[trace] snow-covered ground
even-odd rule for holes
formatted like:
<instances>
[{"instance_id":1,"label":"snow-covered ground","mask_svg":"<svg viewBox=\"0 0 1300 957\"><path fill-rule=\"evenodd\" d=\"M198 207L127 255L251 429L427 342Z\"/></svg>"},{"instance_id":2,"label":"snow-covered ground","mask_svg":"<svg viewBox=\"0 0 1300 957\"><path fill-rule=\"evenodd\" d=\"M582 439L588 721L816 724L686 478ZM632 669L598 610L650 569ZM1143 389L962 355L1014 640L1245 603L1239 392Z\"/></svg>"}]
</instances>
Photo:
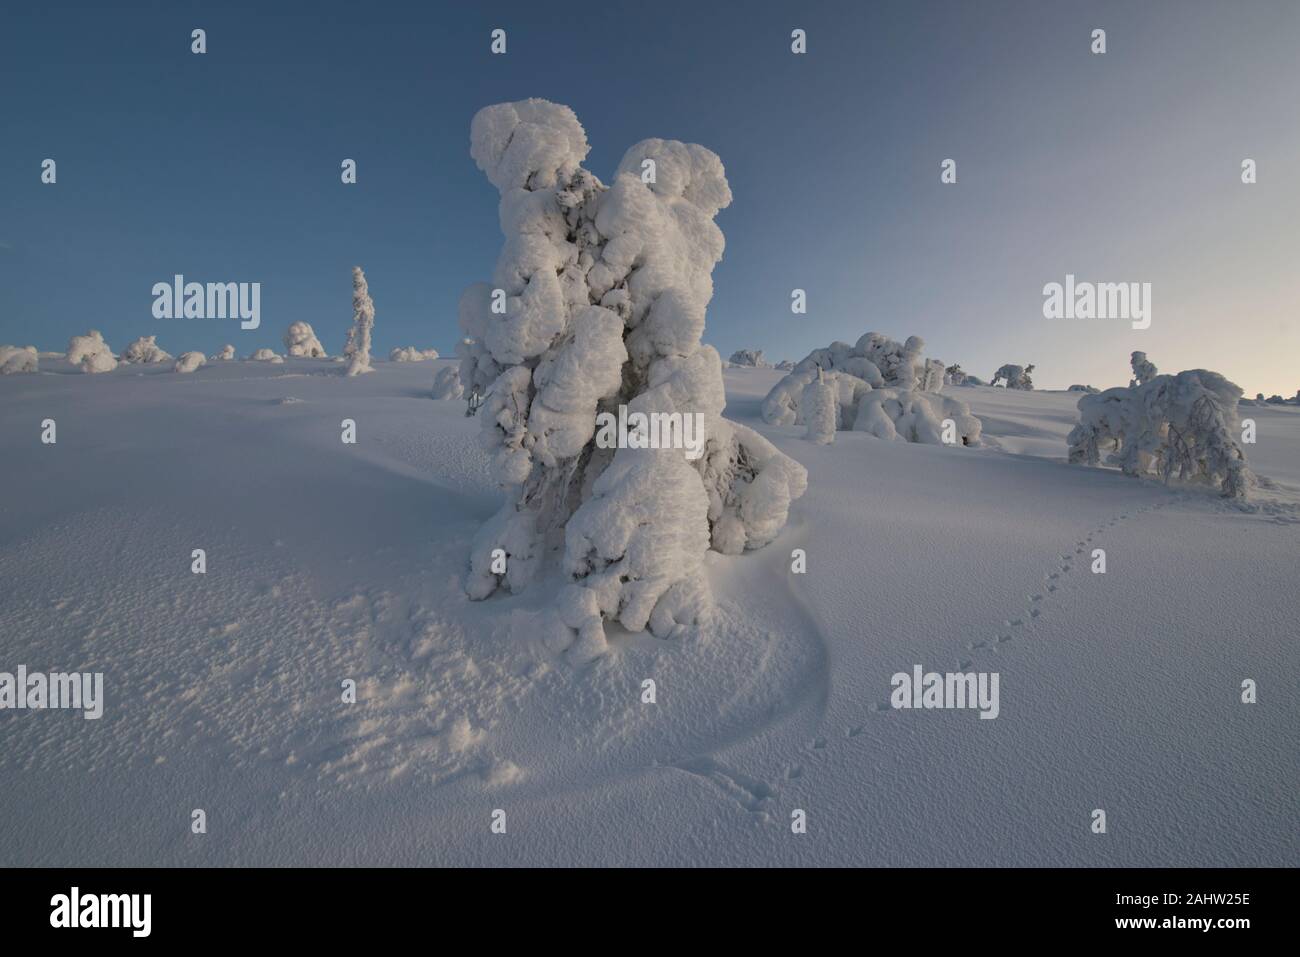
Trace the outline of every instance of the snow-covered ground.
<instances>
[{"instance_id":1,"label":"snow-covered ground","mask_svg":"<svg viewBox=\"0 0 1300 957\"><path fill-rule=\"evenodd\" d=\"M849 431L823 447L759 418L760 401L783 372L741 367L725 371L729 417L753 427L809 470L809 488L772 545L736 558L709 552L706 570L721 607L714 626L697 640L666 641L609 628L611 652L579 668L554 651L548 632L557 580L474 604L462 592L472 536L500 503L465 403L429 398L434 373L451 362L375 363L376 374L349 378L331 361L213 362L186 376L165 363L85 376L59 360L41 358L41 374L0 377L0 670L104 671L106 704L100 721L66 711L0 711L0 865L382 864L1295 865L1299 859L1300 734L1297 557L1300 552L1300 408L1245 408L1260 430L1250 463L1268 481L1248 506L1063 462L1078 394L949 388L983 420L983 449L888 442ZM1000 673L1000 714L890 709L890 676L914 667ZM1092 548L1106 549L1107 574L1090 573ZM1245 678L1259 682L1259 703L1240 703ZM43 419L57 421L57 444L40 443ZM340 442L342 419L356 420L357 444ZM807 574L790 573L794 548L807 551ZM194 548L206 550L207 574L190 573ZM190 833L194 808L207 812L207 834ZM1089 831L1095 808L1107 811L1107 834ZM807 812L807 834L791 833L793 810ZM342 703L343 680L357 681L358 703ZM506 811L506 834L490 831L494 809ZM655 680L657 702L642 704L643 680Z\"/></svg>"}]
</instances>

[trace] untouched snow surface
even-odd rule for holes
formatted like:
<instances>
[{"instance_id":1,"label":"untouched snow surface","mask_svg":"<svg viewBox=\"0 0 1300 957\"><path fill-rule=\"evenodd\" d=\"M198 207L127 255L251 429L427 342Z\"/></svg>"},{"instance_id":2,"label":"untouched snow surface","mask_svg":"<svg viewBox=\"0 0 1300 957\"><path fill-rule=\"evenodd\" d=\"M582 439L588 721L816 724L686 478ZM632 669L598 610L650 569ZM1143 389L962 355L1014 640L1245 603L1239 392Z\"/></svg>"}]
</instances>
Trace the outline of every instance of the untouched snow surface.
<instances>
[{"instance_id":1,"label":"untouched snow surface","mask_svg":"<svg viewBox=\"0 0 1300 957\"><path fill-rule=\"evenodd\" d=\"M764 425L759 406L781 371L728 369L727 416L756 430L809 469L809 488L776 541L739 559L710 552L704 568L721 607L714 628L698 640L662 640L609 628L611 652L577 669L545 645L543 623L559 581L473 603L463 589L472 534L501 504L465 404L429 399L429 365L375 362L376 375L346 379L336 363L290 358L283 365L229 361L178 376L167 367L124 366L96 377L53 359L36 374L0 378L0 669L104 671L106 710L97 722L70 711L0 711L0 865L397 864L1296 865L1300 724L1293 678L1299 672L1300 408L1243 409L1259 423L1250 465L1268 481L1249 506L1063 461L1078 394L954 388L983 422L985 448L960 450L840 433L829 447L803 440L801 427ZM889 709L890 675L913 667L1000 673L1000 714ZM1259 704L1240 704L1242 679L1259 682ZM1093 547L1107 549L1107 575L1089 573ZM1106 809L1108 834L1089 832L1092 809ZM807 574L789 573L793 548L807 550ZM43 419L57 420L57 445L40 444ZM208 834L189 832L193 808L206 810ZM192 549L206 549L207 574L190 573ZM342 419L356 420L357 444L340 442ZM791 833L792 810L807 811L807 834ZM490 832L493 809L507 812L507 833ZM357 681L357 704L342 703L341 682ZM642 704L643 680L655 680L657 703Z\"/></svg>"}]
</instances>

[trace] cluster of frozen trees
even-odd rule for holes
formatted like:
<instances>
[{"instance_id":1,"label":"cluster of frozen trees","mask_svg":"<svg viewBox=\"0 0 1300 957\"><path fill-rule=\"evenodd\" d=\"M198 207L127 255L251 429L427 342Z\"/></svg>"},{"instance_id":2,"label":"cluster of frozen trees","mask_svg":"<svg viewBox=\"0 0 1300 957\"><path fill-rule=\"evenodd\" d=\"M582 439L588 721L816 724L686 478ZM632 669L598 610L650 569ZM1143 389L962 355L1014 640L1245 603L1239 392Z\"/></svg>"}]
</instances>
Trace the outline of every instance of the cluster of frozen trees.
<instances>
[{"instance_id":1,"label":"cluster of frozen trees","mask_svg":"<svg viewBox=\"0 0 1300 957\"><path fill-rule=\"evenodd\" d=\"M1134 352L1131 359L1134 377L1133 384L1083 396L1078 403L1079 421L1068 436L1070 462L1098 466L1105 449L1107 463L1119 466L1126 474L1137 476L1155 474L1167 481L1172 477L1211 484L1230 498L1245 498L1253 482L1239 439L1238 404L1242 390L1218 373L1200 369L1161 375L1142 352Z\"/></svg>"},{"instance_id":2,"label":"cluster of frozen trees","mask_svg":"<svg viewBox=\"0 0 1300 957\"><path fill-rule=\"evenodd\" d=\"M173 361L173 357L156 344L156 336L144 336L138 338L130 343L120 356L120 361L128 363L147 364L158 364Z\"/></svg>"},{"instance_id":3,"label":"cluster of frozen trees","mask_svg":"<svg viewBox=\"0 0 1300 957\"><path fill-rule=\"evenodd\" d=\"M839 341L809 354L767 394L760 411L765 422L782 425L804 425L808 437L819 444L832 442L836 431L862 431L881 438L916 442L978 445L982 426L966 404L941 394L946 371L941 360L923 358L924 341L915 335L901 343L872 331L862 336L854 346Z\"/></svg>"},{"instance_id":4,"label":"cluster of frozen trees","mask_svg":"<svg viewBox=\"0 0 1300 957\"><path fill-rule=\"evenodd\" d=\"M1297 390L1297 394L1293 397L1288 399L1279 394L1275 394L1266 398L1263 393L1257 393L1255 400L1242 399L1240 404L1245 405L1259 406L1268 405L1300 405L1300 390Z\"/></svg>"},{"instance_id":5,"label":"cluster of frozen trees","mask_svg":"<svg viewBox=\"0 0 1300 957\"><path fill-rule=\"evenodd\" d=\"M466 592L479 600L502 588L519 592L545 571L549 555L558 552L567 583L559 597L559 617L574 638L570 654L585 659L605 649L604 619L664 637L705 621L712 604L702 563L709 548L730 554L763 546L783 528L790 502L806 489L806 471L755 432L726 420L720 356L701 342L714 268L725 243L713 217L732 200L720 159L704 147L659 139L644 140L627 151L608 187L581 165L589 150L584 130L569 107L535 99L486 107L471 122L471 154L500 195L499 220L506 238L491 282L469 287L460 300L460 324L470 341L462 346L460 377L464 390L484 398L479 417L505 503L473 540ZM689 459L682 449L596 441L596 415L615 413L622 407L630 417L657 414L680 430L687 416L702 416L705 440L699 455Z\"/></svg>"},{"instance_id":6,"label":"cluster of frozen trees","mask_svg":"<svg viewBox=\"0 0 1300 957\"><path fill-rule=\"evenodd\" d=\"M412 346L403 348L399 347L390 351L389 360L396 362L416 362L434 360L440 358L437 350L431 348L422 350Z\"/></svg>"},{"instance_id":7,"label":"cluster of frozen trees","mask_svg":"<svg viewBox=\"0 0 1300 957\"><path fill-rule=\"evenodd\" d=\"M735 366L762 368L771 368L770 364L766 361L762 350L741 349L732 353L729 361L730 365Z\"/></svg>"},{"instance_id":8,"label":"cluster of frozen trees","mask_svg":"<svg viewBox=\"0 0 1300 957\"><path fill-rule=\"evenodd\" d=\"M996 387L1001 382L1005 382L1005 388L1029 391L1033 390L1033 383L1030 375L1034 369L1034 365L1023 366L1011 364L1007 364L1000 367L993 375L990 385Z\"/></svg>"},{"instance_id":9,"label":"cluster of frozen trees","mask_svg":"<svg viewBox=\"0 0 1300 957\"><path fill-rule=\"evenodd\" d=\"M27 373L34 373L38 371L39 356L35 346L21 346L0 345L0 375Z\"/></svg>"},{"instance_id":10,"label":"cluster of frozen trees","mask_svg":"<svg viewBox=\"0 0 1300 957\"><path fill-rule=\"evenodd\" d=\"M1079 384L1071 384L1066 391L1070 392L1080 392L1092 394L1097 394L1100 390L1091 385Z\"/></svg>"}]
</instances>

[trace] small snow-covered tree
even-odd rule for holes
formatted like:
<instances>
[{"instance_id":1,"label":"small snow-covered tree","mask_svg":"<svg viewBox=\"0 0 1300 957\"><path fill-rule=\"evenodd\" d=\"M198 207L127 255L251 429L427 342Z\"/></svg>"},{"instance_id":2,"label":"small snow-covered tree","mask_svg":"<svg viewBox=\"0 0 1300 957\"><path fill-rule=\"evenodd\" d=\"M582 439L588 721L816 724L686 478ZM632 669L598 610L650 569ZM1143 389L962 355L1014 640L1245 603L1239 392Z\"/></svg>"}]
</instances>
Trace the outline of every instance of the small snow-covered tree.
<instances>
[{"instance_id":1,"label":"small snow-covered tree","mask_svg":"<svg viewBox=\"0 0 1300 957\"><path fill-rule=\"evenodd\" d=\"M23 347L6 345L0 345L0 375L38 372L39 360L39 354L34 346Z\"/></svg>"},{"instance_id":2,"label":"small snow-covered tree","mask_svg":"<svg viewBox=\"0 0 1300 957\"><path fill-rule=\"evenodd\" d=\"M965 382L967 375L961 368L960 364L954 364L944 369L944 381L946 385L960 385Z\"/></svg>"},{"instance_id":3,"label":"small snow-covered tree","mask_svg":"<svg viewBox=\"0 0 1300 957\"><path fill-rule=\"evenodd\" d=\"M180 373L191 373L206 364L204 353L196 351L189 351L182 354L175 363L174 367L174 371Z\"/></svg>"},{"instance_id":4,"label":"small snow-covered tree","mask_svg":"<svg viewBox=\"0 0 1300 957\"><path fill-rule=\"evenodd\" d=\"M835 414L833 429L863 431L881 438L940 444L943 440L941 422L952 418L962 445L978 445L982 425L965 403L942 394L944 366L940 360L922 358L924 340L914 335L902 344L878 333L866 333L854 347L840 341L811 353L769 391L760 410L764 421L778 425L805 424L810 438L823 428L809 425L803 399L819 393L806 391L819 377L832 391Z\"/></svg>"},{"instance_id":5,"label":"small snow-covered tree","mask_svg":"<svg viewBox=\"0 0 1300 957\"><path fill-rule=\"evenodd\" d=\"M725 402L719 354L700 342L723 237L713 218L732 198L719 157L703 147L655 138L628 149L608 187L580 165L589 150L584 130L569 107L534 99L485 107L471 122L471 156L501 194L499 220L506 239L491 282L469 287L460 300L460 323L471 341L462 348L461 379L468 394L484 396L479 418L506 503L473 540L467 593L479 600L502 588L518 592L537 578L555 549L563 549L561 568L569 582L560 595L559 618L572 636L571 655L585 659L605 649L604 619L667 638L706 621L712 606L702 561L709 547L731 555L768 543L784 525L789 504L806 488L805 470L751 430L722 418ZM704 442L697 458L679 448L644 448L629 435L625 448L597 441L597 414L702 417ZM654 159L657 174L652 183L642 179L643 160Z\"/></svg>"},{"instance_id":6,"label":"small snow-covered tree","mask_svg":"<svg viewBox=\"0 0 1300 957\"><path fill-rule=\"evenodd\" d=\"M389 360L395 362L418 362L432 360L439 358L439 353L433 349L419 349L413 346L395 348L390 351Z\"/></svg>"},{"instance_id":7,"label":"small snow-covered tree","mask_svg":"<svg viewBox=\"0 0 1300 957\"><path fill-rule=\"evenodd\" d=\"M100 332L92 329L86 335L71 337L65 358L69 363L80 366L84 373L100 373L112 371L119 363Z\"/></svg>"},{"instance_id":8,"label":"small snow-covered tree","mask_svg":"<svg viewBox=\"0 0 1300 957\"><path fill-rule=\"evenodd\" d=\"M156 336L144 336L132 341L123 352L120 357L123 362L138 364L148 364L168 362L173 360L172 356L156 344Z\"/></svg>"},{"instance_id":9,"label":"small snow-covered tree","mask_svg":"<svg viewBox=\"0 0 1300 957\"><path fill-rule=\"evenodd\" d=\"M369 295L367 281L360 266L353 268L353 300L354 318L353 325L349 332L347 345L344 354L348 361L346 375L352 376L373 371L370 357L371 337L375 313L373 303Z\"/></svg>"},{"instance_id":10,"label":"small snow-covered tree","mask_svg":"<svg viewBox=\"0 0 1300 957\"><path fill-rule=\"evenodd\" d=\"M795 368L795 363L791 360L785 359L787 360L782 360L775 365L775 370L790 372Z\"/></svg>"},{"instance_id":11,"label":"small snow-covered tree","mask_svg":"<svg viewBox=\"0 0 1300 957\"><path fill-rule=\"evenodd\" d=\"M283 364L284 359L272 350L264 347L258 349L248 357L250 361L257 361L268 362L274 364Z\"/></svg>"},{"instance_id":12,"label":"small snow-covered tree","mask_svg":"<svg viewBox=\"0 0 1300 957\"><path fill-rule=\"evenodd\" d=\"M231 344L226 344L220 351L209 357L212 361L230 361L236 359L236 352L235 347Z\"/></svg>"},{"instance_id":13,"label":"small snow-covered tree","mask_svg":"<svg viewBox=\"0 0 1300 957\"><path fill-rule=\"evenodd\" d=\"M1081 392L1095 394L1101 391L1094 386L1081 384L1071 384L1066 391L1070 392Z\"/></svg>"},{"instance_id":14,"label":"small snow-covered tree","mask_svg":"<svg viewBox=\"0 0 1300 957\"><path fill-rule=\"evenodd\" d=\"M1154 376L1140 384L1084 395L1078 402L1079 421L1068 436L1070 463L1099 465L1103 449L1110 449L1106 462L1120 467L1127 474L1137 476L1156 474L1168 482L1175 474L1181 479L1207 483L1220 489L1225 497L1245 498L1254 480L1239 442L1240 424L1237 409L1242 390L1218 373L1200 369Z\"/></svg>"},{"instance_id":15,"label":"small snow-covered tree","mask_svg":"<svg viewBox=\"0 0 1300 957\"><path fill-rule=\"evenodd\" d=\"M731 366L738 366L760 368L771 368L770 364L766 362L762 350L741 349L733 352L729 360Z\"/></svg>"},{"instance_id":16,"label":"small snow-covered tree","mask_svg":"<svg viewBox=\"0 0 1300 957\"><path fill-rule=\"evenodd\" d=\"M328 354L314 332L312 326L304 321L295 321L289 325L283 338L287 356L292 357L319 358L327 358Z\"/></svg>"},{"instance_id":17,"label":"small snow-covered tree","mask_svg":"<svg viewBox=\"0 0 1300 957\"><path fill-rule=\"evenodd\" d=\"M1004 381L1006 388L1029 391L1034 389L1030 374L1035 367L1034 365L1022 366L1011 364L1001 366L995 373L989 385L996 387L1000 381Z\"/></svg>"},{"instance_id":18,"label":"small snow-covered tree","mask_svg":"<svg viewBox=\"0 0 1300 957\"><path fill-rule=\"evenodd\" d=\"M1133 351L1130 360L1133 376L1132 384L1140 385L1152 380L1158 375L1157 367L1147 359L1146 353L1139 351Z\"/></svg>"},{"instance_id":19,"label":"small snow-covered tree","mask_svg":"<svg viewBox=\"0 0 1300 957\"><path fill-rule=\"evenodd\" d=\"M459 366L443 366L434 376L432 391L433 399L448 400L461 399L464 391L460 376Z\"/></svg>"},{"instance_id":20,"label":"small snow-covered tree","mask_svg":"<svg viewBox=\"0 0 1300 957\"><path fill-rule=\"evenodd\" d=\"M823 370L818 369L815 378L804 387L801 399L801 406L804 410L805 437L817 444L831 444L834 440L837 423L838 404L835 390L831 383L824 378Z\"/></svg>"}]
</instances>

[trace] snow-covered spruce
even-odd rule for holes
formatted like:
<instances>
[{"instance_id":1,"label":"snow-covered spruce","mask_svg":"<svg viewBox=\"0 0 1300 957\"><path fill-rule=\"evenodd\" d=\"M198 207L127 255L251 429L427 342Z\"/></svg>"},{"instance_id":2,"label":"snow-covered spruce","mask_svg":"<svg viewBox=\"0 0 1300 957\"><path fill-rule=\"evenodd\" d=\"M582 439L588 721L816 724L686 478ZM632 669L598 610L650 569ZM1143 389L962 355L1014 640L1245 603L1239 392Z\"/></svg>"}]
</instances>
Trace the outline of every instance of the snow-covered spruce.
<instances>
[{"instance_id":1,"label":"snow-covered spruce","mask_svg":"<svg viewBox=\"0 0 1300 957\"><path fill-rule=\"evenodd\" d=\"M968 377L964 370L962 370L960 364L954 364L944 369L944 385L963 385Z\"/></svg>"},{"instance_id":2,"label":"snow-covered spruce","mask_svg":"<svg viewBox=\"0 0 1300 957\"><path fill-rule=\"evenodd\" d=\"M1149 361L1145 353L1140 351L1131 352L1130 363L1133 375L1130 385L1141 385L1155 378L1158 373L1157 367Z\"/></svg>"},{"instance_id":3,"label":"snow-covered spruce","mask_svg":"<svg viewBox=\"0 0 1300 957\"><path fill-rule=\"evenodd\" d=\"M264 347L258 349L247 358L251 361L262 361L277 364L283 364L284 360L281 356L277 355L273 350Z\"/></svg>"},{"instance_id":4,"label":"snow-covered spruce","mask_svg":"<svg viewBox=\"0 0 1300 957\"><path fill-rule=\"evenodd\" d=\"M475 536L466 588L471 598L483 599L501 587L517 592L536 578L552 552L563 546L562 567L570 581L560 595L560 618L574 637L570 655L585 659L605 649L604 619L666 638L705 620L712 606L702 562L709 547L732 555L768 543L785 523L790 502L806 489L806 471L751 430L725 420L720 356L700 341L712 288L711 271L723 252L724 239L713 219L732 199L719 157L703 147L655 138L628 149L608 187L580 165L589 151L585 132L570 108L538 99L486 107L471 122L471 154L501 195L499 218L506 239L491 282L469 287L460 300L460 325L471 341L460 346L462 386L485 399L478 413L506 504ZM705 448L692 460L679 448L603 448L595 442L597 413L616 413L621 404L634 413L703 416Z\"/></svg>"},{"instance_id":5,"label":"snow-covered spruce","mask_svg":"<svg viewBox=\"0 0 1300 957\"><path fill-rule=\"evenodd\" d=\"M70 364L79 365L84 373L100 373L112 371L119 363L100 332L92 329L85 335L71 337L65 357Z\"/></svg>"},{"instance_id":6,"label":"snow-covered spruce","mask_svg":"<svg viewBox=\"0 0 1300 957\"><path fill-rule=\"evenodd\" d=\"M283 338L287 356L292 357L319 358L327 358L328 354L317 337L311 325L304 321L294 321L288 328Z\"/></svg>"},{"instance_id":7,"label":"snow-covered spruce","mask_svg":"<svg viewBox=\"0 0 1300 957\"><path fill-rule=\"evenodd\" d=\"M731 366L762 368L771 368L770 364L766 361L762 350L741 349L734 352L728 360Z\"/></svg>"},{"instance_id":8,"label":"snow-covered spruce","mask_svg":"<svg viewBox=\"0 0 1300 957\"><path fill-rule=\"evenodd\" d=\"M236 352L235 347L231 344L227 344L218 352L209 357L211 361L230 361L236 359Z\"/></svg>"},{"instance_id":9,"label":"snow-covered spruce","mask_svg":"<svg viewBox=\"0 0 1300 957\"><path fill-rule=\"evenodd\" d=\"M38 372L39 360L39 354L34 346L27 346L23 347L7 345L0 345L0 375Z\"/></svg>"},{"instance_id":10,"label":"snow-covered spruce","mask_svg":"<svg viewBox=\"0 0 1300 957\"><path fill-rule=\"evenodd\" d=\"M1033 390L1033 383L1030 375L1035 367L1034 365L1022 366L1011 364L1007 364L1000 367L994 374L989 384L996 387L1001 382L1005 382L1005 388L1029 391Z\"/></svg>"},{"instance_id":11,"label":"snow-covered spruce","mask_svg":"<svg viewBox=\"0 0 1300 957\"><path fill-rule=\"evenodd\" d=\"M119 359L123 362L137 364L153 364L173 361L173 357L156 344L156 336L142 336L131 342L122 353Z\"/></svg>"},{"instance_id":12,"label":"snow-covered spruce","mask_svg":"<svg viewBox=\"0 0 1300 957\"><path fill-rule=\"evenodd\" d=\"M182 354L175 363L174 367L174 371L180 373L191 373L206 364L206 360L203 352L193 351L189 351Z\"/></svg>"},{"instance_id":13,"label":"snow-covered spruce","mask_svg":"<svg viewBox=\"0 0 1300 957\"><path fill-rule=\"evenodd\" d=\"M352 376L373 371L370 357L371 337L375 314L373 303L369 295L367 281L360 266L352 268L354 323L349 331L347 343L344 350L344 356L348 363L345 375Z\"/></svg>"},{"instance_id":14,"label":"snow-covered spruce","mask_svg":"<svg viewBox=\"0 0 1300 957\"><path fill-rule=\"evenodd\" d=\"M413 346L395 348L390 351L389 360L396 362L417 362L438 359L440 354L433 348L421 350Z\"/></svg>"},{"instance_id":15,"label":"snow-covered spruce","mask_svg":"<svg viewBox=\"0 0 1300 957\"><path fill-rule=\"evenodd\" d=\"M840 341L811 353L769 391L760 410L765 422L781 425L805 425L807 437L818 442L834 441L834 431L864 431L881 438L940 444L943 440L943 420L952 419L956 427L953 441L965 445L978 445L982 426L965 403L940 394L945 371L942 361L922 358L924 341L915 335L902 344L877 333L866 333L853 347ZM832 392L834 420L829 434L824 419L811 422L805 413L805 398L824 395L815 384L819 381ZM825 414L823 407L817 406L818 417Z\"/></svg>"},{"instance_id":16,"label":"snow-covered spruce","mask_svg":"<svg viewBox=\"0 0 1300 957\"><path fill-rule=\"evenodd\" d=\"M1103 448L1110 450L1105 460L1133 476L1155 474L1167 481L1172 477L1211 484L1229 498L1245 498L1254 480L1237 439L1241 432L1237 409L1242 390L1218 373L1197 368L1172 375L1155 374L1142 383L1082 396L1078 403L1079 421L1067 438L1070 463L1099 465ZM1134 354L1134 369L1146 361L1140 352Z\"/></svg>"},{"instance_id":17,"label":"snow-covered spruce","mask_svg":"<svg viewBox=\"0 0 1300 957\"><path fill-rule=\"evenodd\" d=\"M464 391L460 376L459 366L446 366L438 370L434 377L432 391L432 398L442 400L452 400L462 398Z\"/></svg>"}]
</instances>

